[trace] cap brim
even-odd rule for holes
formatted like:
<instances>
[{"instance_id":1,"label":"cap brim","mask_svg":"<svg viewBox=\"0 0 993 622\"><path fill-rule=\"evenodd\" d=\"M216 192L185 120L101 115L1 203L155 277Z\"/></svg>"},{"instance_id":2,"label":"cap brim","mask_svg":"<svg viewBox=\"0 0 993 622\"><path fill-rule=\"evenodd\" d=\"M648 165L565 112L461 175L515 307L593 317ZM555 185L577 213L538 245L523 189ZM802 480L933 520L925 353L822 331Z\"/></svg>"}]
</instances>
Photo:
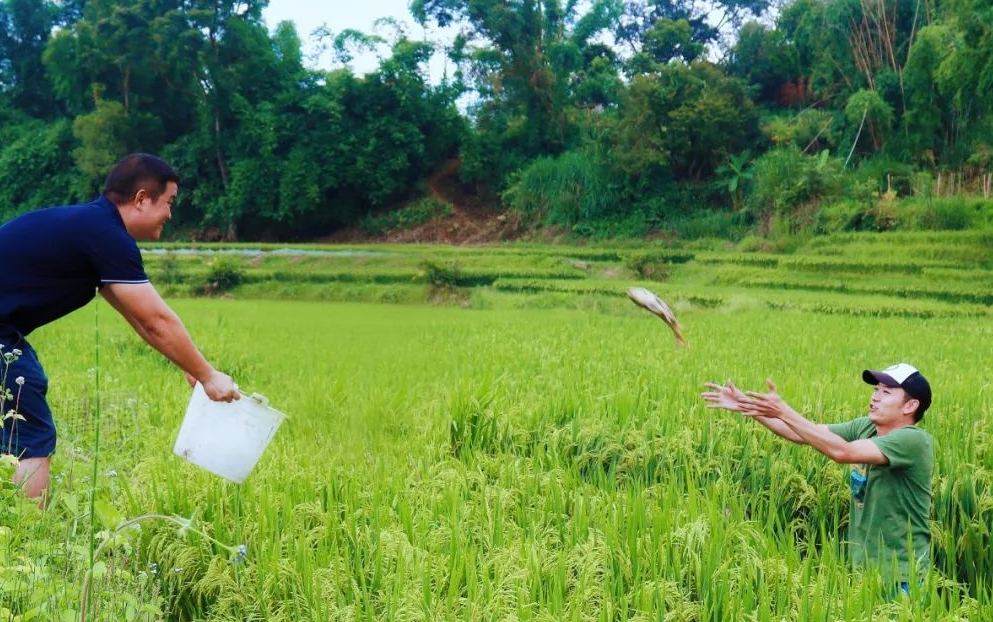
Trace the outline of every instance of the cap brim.
<instances>
[{"instance_id":1,"label":"cap brim","mask_svg":"<svg viewBox=\"0 0 993 622\"><path fill-rule=\"evenodd\" d=\"M886 373L879 371L867 369L863 371L862 378L864 382L871 385L875 385L880 383L890 387L901 387L900 383Z\"/></svg>"}]
</instances>

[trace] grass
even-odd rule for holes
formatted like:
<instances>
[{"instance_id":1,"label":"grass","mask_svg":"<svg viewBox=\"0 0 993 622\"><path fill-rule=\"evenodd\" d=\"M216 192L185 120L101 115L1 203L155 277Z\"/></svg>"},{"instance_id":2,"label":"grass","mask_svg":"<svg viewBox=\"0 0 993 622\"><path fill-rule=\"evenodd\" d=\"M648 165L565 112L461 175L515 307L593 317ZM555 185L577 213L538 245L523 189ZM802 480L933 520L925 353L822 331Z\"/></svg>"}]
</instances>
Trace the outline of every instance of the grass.
<instances>
[{"instance_id":1,"label":"grass","mask_svg":"<svg viewBox=\"0 0 993 622\"><path fill-rule=\"evenodd\" d=\"M885 298L827 292L735 287L711 282L722 265L691 262L674 266L670 283L644 283L673 298L691 347L677 351L664 325L623 298L623 285L640 282L623 269L623 249L585 260L556 249L510 249L505 254L510 275L536 257L534 269L554 270L563 256L583 279L524 278L546 288L531 290L479 285L458 291L463 306L427 305L431 292L425 283L309 282L302 276L327 267L312 257L297 281L291 258L266 258L284 277L238 284L225 298L172 300L200 347L248 391L259 391L290 416L254 473L242 487L229 484L174 457L171 450L189 394L181 375L140 341L109 308L101 308L101 454L96 486L101 537L110 536L126 519L147 514L182 517L219 544L162 520L124 530L103 548L89 620L804 620L977 620L993 618L991 540L993 517L993 436L986 430L993 396L980 375L993 364L987 307L932 300L905 301L937 317L899 317L899 299L886 299L893 313L863 314ZM698 397L703 381L733 378L745 387L760 387L771 374L785 398L817 421L839 421L863 413L869 390L858 378L862 367L909 360L929 374L937 399L923 425L936 439L933 524L934 572L914 599L888 603L877 577L850 569L842 542L847 520L846 470L806 448L780 442L753 423L704 409ZM43 514L12 500L0 514L0 620L75 620L86 569L94 425L93 308L86 308L31 335L52 382L50 395L60 431L51 508ZM353 258L352 274L375 274L417 265L430 249L410 248L403 262ZM479 249L438 250L438 262L459 261L499 274L500 257ZM230 564L228 546L247 545L244 563ZM325 295L328 301L257 299Z\"/></svg>"}]
</instances>

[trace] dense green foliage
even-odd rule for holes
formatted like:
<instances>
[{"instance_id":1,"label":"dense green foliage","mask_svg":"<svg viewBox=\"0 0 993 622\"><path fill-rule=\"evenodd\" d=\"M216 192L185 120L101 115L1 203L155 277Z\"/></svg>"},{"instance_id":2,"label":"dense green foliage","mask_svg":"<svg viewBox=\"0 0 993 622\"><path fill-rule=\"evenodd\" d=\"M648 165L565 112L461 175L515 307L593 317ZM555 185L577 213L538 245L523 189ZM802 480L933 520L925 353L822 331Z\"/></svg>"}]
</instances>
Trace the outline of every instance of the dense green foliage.
<instances>
[{"instance_id":1,"label":"dense green foliage","mask_svg":"<svg viewBox=\"0 0 993 622\"><path fill-rule=\"evenodd\" d=\"M346 69L326 73L304 68L300 40L291 24L281 23L270 34L260 17L265 2L143 1L127 3L94 0L73 4L75 11L59 13L56 3L40 0L13 0L0 3L0 180L0 213L6 216L45 204L88 200L99 188L111 164L129 150L160 153L179 169L184 190L176 213L181 225L218 227L225 235L308 235L356 222L370 211L407 198L438 162L455 154L464 124L453 107L455 92L445 85L434 87L425 83L422 67L432 47L401 37L392 43L392 51L375 72L359 78Z\"/></svg>"},{"instance_id":2,"label":"dense green foliage","mask_svg":"<svg viewBox=\"0 0 993 622\"><path fill-rule=\"evenodd\" d=\"M266 25L261 17L266 0L137 0L125 4L108 0L0 0L0 218L49 204L90 199L113 161L132 149L158 153L177 165L183 180L175 235L233 239L308 239L361 223L366 233L384 233L422 220L384 215L432 195L424 183L442 171L456 171L468 202L519 211L526 225L551 224L583 236L641 235L659 229L679 238L710 234L739 237L747 228L766 236L900 228L965 228L983 225L987 218L917 219L885 214L901 198L921 203L966 195L989 200L993 191L993 106L986 95L993 86L993 10L988 0L928 4L913 0L792 0L771 14L765 0L727 0L706 5L687 1L573 0L413 0L412 16L425 27L458 26L460 34L445 45L410 39L397 27L391 40L350 30L323 34L340 65L331 70L308 67L293 24ZM387 49L375 71L357 76L347 65L357 49ZM454 69L439 85L427 79L427 61L435 54L447 54Z\"/></svg>"}]
</instances>

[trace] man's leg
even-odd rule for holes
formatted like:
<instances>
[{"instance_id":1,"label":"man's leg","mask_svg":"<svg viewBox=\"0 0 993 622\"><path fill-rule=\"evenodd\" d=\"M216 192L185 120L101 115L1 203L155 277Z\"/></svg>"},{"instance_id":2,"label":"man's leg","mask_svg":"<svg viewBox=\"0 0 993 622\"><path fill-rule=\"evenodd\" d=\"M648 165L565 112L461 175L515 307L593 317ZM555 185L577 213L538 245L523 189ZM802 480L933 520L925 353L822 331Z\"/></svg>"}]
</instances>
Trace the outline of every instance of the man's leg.
<instances>
[{"instance_id":1,"label":"man's leg","mask_svg":"<svg viewBox=\"0 0 993 622\"><path fill-rule=\"evenodd\" d=\"M50 473L50 457L37 457L35 458L24 458L20 460L14 476L14 483L21 485L26 496L30 498L38 498L39 506L44 507L47 501Z\"/></svg>"},{"instance_id":2,"label":"man's leg","mask_svg":"<svg viewBox=\"0 0 993 622\"><path fill-rule=\"evenodd\" d=\"M56 445L56 430L51 411L46 399L48 380L34 350L26 340L20 338L14 345L19 351L17 356L8 363L6 370L6 387L14 397L3 408L16 408L22 418L5 420L2 434L3 446L0 453L8 452L20 458L13 480L15 484L19 484L27 497L38 500L40 508L46 506L50 477L50 456L54 453Z\"/></svg>"}]
</instances>

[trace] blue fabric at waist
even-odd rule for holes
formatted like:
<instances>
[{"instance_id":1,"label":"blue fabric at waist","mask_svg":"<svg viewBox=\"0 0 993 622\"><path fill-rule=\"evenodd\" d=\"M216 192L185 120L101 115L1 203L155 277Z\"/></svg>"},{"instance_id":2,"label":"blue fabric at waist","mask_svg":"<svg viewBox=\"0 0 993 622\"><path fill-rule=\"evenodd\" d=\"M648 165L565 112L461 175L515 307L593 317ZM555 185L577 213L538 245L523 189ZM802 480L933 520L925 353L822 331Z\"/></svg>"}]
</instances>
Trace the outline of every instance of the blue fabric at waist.
<instances>
[{"instance_id":1,"label":"blue fabric at waist","mask_svg":"<svg viewBox=\"0 0 993 622\"><path fill-rule=\"evenodd\" d=\"M6 324L0 323L0 344L2 344L6 347L13 347L19 344L23 340L23 336L19 330L12 326Z\"/></svg>"}]
</instances>

